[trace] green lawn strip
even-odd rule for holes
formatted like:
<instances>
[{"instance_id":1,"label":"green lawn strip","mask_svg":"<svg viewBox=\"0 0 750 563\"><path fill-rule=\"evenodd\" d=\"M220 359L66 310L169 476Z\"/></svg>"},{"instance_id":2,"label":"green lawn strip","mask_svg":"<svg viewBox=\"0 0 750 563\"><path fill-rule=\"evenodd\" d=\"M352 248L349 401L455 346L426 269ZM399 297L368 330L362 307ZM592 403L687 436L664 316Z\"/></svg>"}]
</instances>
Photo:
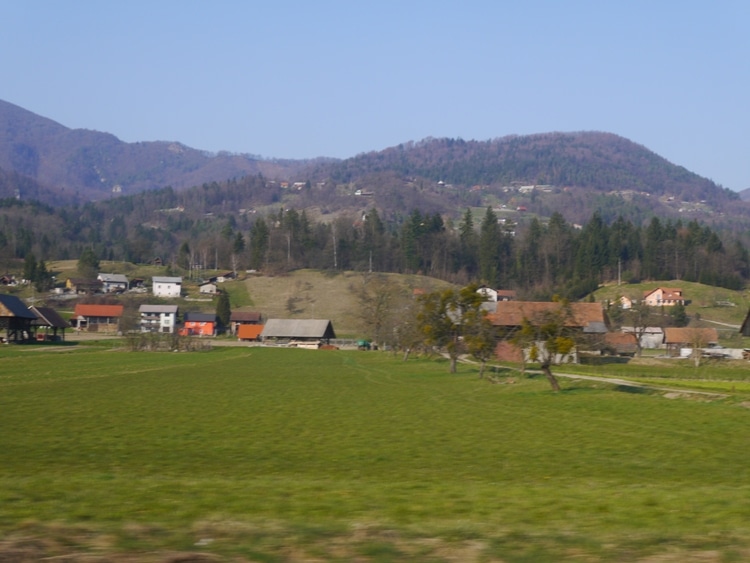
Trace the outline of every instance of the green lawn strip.
<instances>
[{"instance_id":1,"label":"green lawn strip","mask_svg":"<svg viewBox=\"0 0 750 563\"><path fill-rule=\"evenodd\" d=\"M635 361L625 361L621 363L611 362L604 362L598 365L568 364L556 366L553 370L590 375L598 375L618 377L648 377L678 379L707 379L748 381L748 362L740 361L706 360L697 369L691 360L654 360L652 364Z\"/></svg>"},{"instance_id":2,"label":"green lawn strip","mask_svg":"<svg viewBox=\"0 0 750 563\"><path fill-rule=\"evenodd\" d=\"M227 292L230 297L230 304L233 309L236 308L253 306L254 303L247 289L247 286L244 281L234 281L230 282L226 282L220 285L220 289Z\"/></svg>"},{"instance_id":3,"label":"green lawn strip","mask_svg":"<svg viewBox=\"0 0 750 563\"><path fill-rule=\"evenodd\" d=\"M561 373L574 374L613 379L620 379L656 389L667 389L671 388L709 392L713 391L723 394L730 393L741 397L750 392L747 367L737 363L709 362L697 368L684 362L680 362L670 366L651 366L619 364L610 364L591 366L567 364L563 366L558 366L554 371Z\"/></svg>"},{"instance_id":4,"label":"green lawn strip","mask_svg":"<svg viewBox=\"0 0 750 563\"><path fill-rule=\"evenodd\" d=\"M697 380L693 379L683 380L667 378L629 378L631 381L654 387L675 388L689 390L697 390L709 392L736 394L741 397L750 394L750 382L739 381L735 380L722 381L712 380Z\"/></svg>"},{"instance_id":5,"label":"green lawn strip","mask_svg":"<svg viewBox=\"0 0 750 563\"><path fill-rule=\"evenodd\" d=\"M0 372L0 531L17 534L27 523L89 525L128 544L126 529L155 527L171 532L144 541L149 545L173 546L198 542L200 522L237 522L239 527L275 523L279 528L258 540L269 557L292 530L308 525L346 539L359 524L397 532L398 537L436 537L447 543L481 539L486 553L524 555L524 538L536 537L549 555L566 553L571 541L577 550L613 558L625 548L646 554L658 538L668 538L669 545L692 549L695 536L722 549L744 548L750 541L750 470L746 458L746 410L722 402L666 401L658 396L627 393L578 381L567 382L562 393L552 394L543 378L518 378L514 384L494 385L478 379L475 367L463 366L458 376L448 374L445 362L415 359L405 363L386 353L230 348L198 353L134 353L119 351L80 350L70 354L4 355ZM369 558L413 556L416 547L374 536L355 542ZM295 540L301 548L321 549L314 529L311 538ZM223 552L222 541L201 548Z\"/></svg>"}]
</instances>

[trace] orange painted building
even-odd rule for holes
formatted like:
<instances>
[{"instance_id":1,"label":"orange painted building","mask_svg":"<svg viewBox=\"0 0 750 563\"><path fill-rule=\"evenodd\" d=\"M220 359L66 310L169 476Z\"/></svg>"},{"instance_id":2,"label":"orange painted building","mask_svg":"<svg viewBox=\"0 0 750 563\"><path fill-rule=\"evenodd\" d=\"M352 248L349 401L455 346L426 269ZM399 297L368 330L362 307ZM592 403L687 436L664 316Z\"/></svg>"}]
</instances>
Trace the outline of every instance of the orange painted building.
<instances>
[{"instance_id":1,"label":"orange painted building","mask_svg":"<svg viewBox=\"0 0 750 563\"><path fill-rule=\"evenodd\" d=\"M183 326L178 333L182 336L215 336L217 325L217 319L215 314L197 313L185 313Z\"/></svg>"}]
</instances>

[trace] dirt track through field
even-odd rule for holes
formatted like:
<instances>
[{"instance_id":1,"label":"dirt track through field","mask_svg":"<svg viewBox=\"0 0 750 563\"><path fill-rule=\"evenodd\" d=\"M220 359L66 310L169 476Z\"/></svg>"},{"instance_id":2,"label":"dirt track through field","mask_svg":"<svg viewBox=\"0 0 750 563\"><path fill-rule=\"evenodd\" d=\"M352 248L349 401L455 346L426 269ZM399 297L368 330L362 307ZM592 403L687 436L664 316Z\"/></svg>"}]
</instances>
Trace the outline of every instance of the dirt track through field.
<instances>
[{"instance_id":1,"label":"dirt track through field","mask_svg":"<svg viewBox=\"0 0 750 563\"><path fill-rule=\"evenodd\" d=\"M617 378L613 378L575 374L555 373L555 376L573 379L579 379L604 382L616 385L660 391L671 393L697 395L709 397L715 399L720 399L729 397L729 395L714 392L710 392L686 389L680 389L650 385ZM533 371L533 373L543 374L541 371Z\"/></svg>"}]
</instances>

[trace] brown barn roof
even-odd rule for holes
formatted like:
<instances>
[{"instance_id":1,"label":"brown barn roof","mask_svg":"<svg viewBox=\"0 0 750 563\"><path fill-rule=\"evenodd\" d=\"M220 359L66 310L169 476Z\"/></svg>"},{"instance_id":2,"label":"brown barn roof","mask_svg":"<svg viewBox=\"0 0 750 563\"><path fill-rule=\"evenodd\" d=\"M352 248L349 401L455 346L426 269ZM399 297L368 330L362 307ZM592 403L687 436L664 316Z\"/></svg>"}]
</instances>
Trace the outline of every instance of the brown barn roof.
<instances>
[{"instance_id":1,"label":"brown barn roof","mask_svg":"<svg viewBox=\"0 0 750 563\"><path fill-rule=\"evenodd\" d=\"M501 301L497 305L495 313L488 315L493 325L509 327L522 325L524 318L533 323L544 316L559 311L562 306L560 302ZM596 332L606 332L606 326L602 306L597 303L569 303L571 314L566 323L570 327L581 327Z\"/></svg>"},{"instance_id":2,"label":"brown barn roof","mask_svg":"<svg viewBox=\"0 0 750 563\"><path fill-rule=\"evenodd\" d=\"M37 326L47 326L51 328L70 328L70 323L62 318L57 311L48 307L39 307L33 306L29 308L31 312L35 314L37 317L33 324Z\"/></svg>"},{"instance_id":3,"label":"brown barn roof","mask_svg":"<svg viewBox=\"0 0 750 563\"><path fill-rule=\"evenodd\" d=\"M698 341L705 344L714 343L718 342L718 331L714 328L702 328L680 327L668 327L664 329L665 333L664 340L666 344L689 344Z\"/></svg>"},{"instance_id":4,"label":"brown barn roof","mask_svg":"<svg viewBox=\"0 0 750 563\"><path fill-rule=\"evenodd\" d=\"M230 320L232 322L236 322L257 323L261 321L261 313L257 312L249 312L235 311L231 313Z\"/></svg>"},{"instance_id":5,"label":"brown barn roof","mask_svg":"<svg viewBox=\"0 0 750 563\"><path fill-rule=\"evenodd\" d=\"M637 350L636 335L632 333L612 332L614 333L607 333L604 337L604 343L608 346L612 347L618 354L626 354L635 353Z\"/></svg>"},{"instance_id":6,"label":"brown barn roof","mask_svg":"<svg viewBox=\"0 0 750 563\"><path fill-rule=\"evenodd\" d=\"M87 304L77 304L74 311L74 317L121 317L124 309L123 305L109 305Z\"/></svg>"},{"instance_id":7,"label":"brown barn roof","mask_svg":"<svg viewBox=\"0 0 750 563\"><path fill-rule=\"evenodd\" d=\"M102 287L103 285L102 280L97 279L75 278L68 278L68 283L74 285L77 287Z\"/></svg>"}]
</instances>

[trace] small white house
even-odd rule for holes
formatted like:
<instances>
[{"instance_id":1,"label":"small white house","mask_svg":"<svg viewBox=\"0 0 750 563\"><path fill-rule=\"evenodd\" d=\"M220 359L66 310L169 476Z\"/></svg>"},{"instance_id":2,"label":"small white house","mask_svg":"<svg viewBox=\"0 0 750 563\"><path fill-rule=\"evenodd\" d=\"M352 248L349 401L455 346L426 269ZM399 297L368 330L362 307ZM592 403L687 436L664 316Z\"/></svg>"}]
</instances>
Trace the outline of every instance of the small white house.
<instances>
[{"instance_id":1,"label":"small white house","mask_svg":"<svg viewBox=\"0 0 750 563\"><path fill-rule=\"evenodd\" d=\"M483 285L477 289L477 293L482 294L486 302L498 302L498 295L497 291L487 286Z\"/></svg>"},{"instance_id":2,"label":"small white house","mask_svg":"<svg viewBox=\"0 0 750 563\"><path fill-rule=\"evenodd\" d=\"M178 305L158 305L142 304L139 309L141 317L140 324L141 332L174 333L177 321Z\"/></svg>"},{"instance_id":3,"label":"small white house","mask_svg":"<svg viewBox=\"0 0 750 563\"><path fill-rule=\"evenodd\" d=\"M182 279L181 277L160 277L154 276L152 279L153 284L152 291L154 296L169 297L180 297L181 293Z\"/></svg>"},{"instance_id":4,"label":"small white house","mask_svg":"<svg viewBox=\"0 0 750 563\"><path fill-rule=\"evenodd\" d=\"M204 294L215 295L217 292L217 285L214 283L204 283L199 286L199 293Z\"/></svg>"},{"instance_id":5,"label":"small white house","mask_svg":"<svg viewBox=\"0 0 750 563\"><path fill-rule=\"evenodd\" d=\"M641 347L645 349L658 349L663 347L664 337L664 329L656 326L652 327L642 327L622 326L620 332L634 334L640 338Z\"/></svg>"}]
</instances>

